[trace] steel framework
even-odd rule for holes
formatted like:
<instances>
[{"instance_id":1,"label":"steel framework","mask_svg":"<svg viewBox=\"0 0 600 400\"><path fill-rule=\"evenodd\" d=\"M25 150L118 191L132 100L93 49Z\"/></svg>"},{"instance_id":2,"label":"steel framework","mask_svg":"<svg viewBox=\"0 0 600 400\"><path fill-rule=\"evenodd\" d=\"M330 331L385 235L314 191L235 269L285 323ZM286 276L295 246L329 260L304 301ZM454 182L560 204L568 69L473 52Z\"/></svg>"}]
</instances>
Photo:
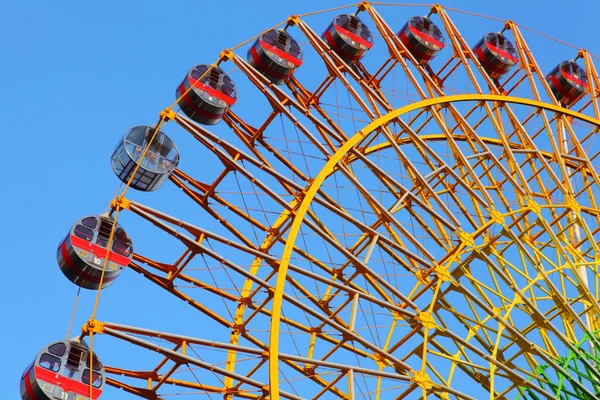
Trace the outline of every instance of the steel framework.
<instances>
[{"instance_id":1,"label":"steel framework","mask_svg":"<svg viewBox=\"0 0 600 400\"><path fill-rule=\"evenodd\" d=\"M133 215L152 224L152 246L137 250L130 268L165 293L187 303L186 312L201 319L201 324L185 319L196 334L171 333L92 319L82 328L85 335L112 337L136 354L137 348L153 352L137 364L122 358L107 368L109 384L143 398L158 399L169 394L259 399L344 398L506 398L591 399L600 397L600 374L598 367L600 223L597 133L600 126L599 81L591 53L562 48L564 54L583 60L589 84L588 93L571 108L561 107L550 91L541 69L516 22L489 20L491 29L509 31L521 61L502 81L490 79L449 15L458 11L434 4L430 9L364 2L350 6L375 30L377 43L364 61L348 66L306 22L323 14L293 16L281 24L303 38L306 70L299 69L283 88L273 85L233 49L222 52L217 62L233 67L247 115L232 108L215 130L202 127L170 107L162 111L158 125L189 134L204 168L199 169L185 158L171 178L173 196L164 206L178 215L178 201L200 210L202 216L172 215L121 194L111 202L113 212ZM419 64L379 13L381 8L397 19L398 10L429 11L443 29L448 45L430 64Z\"/></svg>"}]
</instances>

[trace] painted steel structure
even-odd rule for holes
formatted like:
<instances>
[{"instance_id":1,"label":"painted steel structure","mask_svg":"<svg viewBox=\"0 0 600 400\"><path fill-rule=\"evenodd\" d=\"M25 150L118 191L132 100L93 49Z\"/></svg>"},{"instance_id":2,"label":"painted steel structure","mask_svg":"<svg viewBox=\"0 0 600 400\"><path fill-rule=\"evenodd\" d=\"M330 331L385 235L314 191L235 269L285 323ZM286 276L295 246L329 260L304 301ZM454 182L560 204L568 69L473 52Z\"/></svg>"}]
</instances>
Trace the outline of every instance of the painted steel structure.
<instances>
[{"instance_id":1,"label":"painted steel structure","mask_svg":"<svg viewBox=\"0 0 600 400\"><path fill-rule=\"evenodd\" d=\"M600 192L598 131L600 127L599 80L591 53L564 47L565 58L576 59L586 73L586 91L567 105L559 102L545 76L562 58L542 66L536 61L519 24L493 20L472 40L465 39L449 15L458 11L436 5L429 8L400 7L364 2L329 12L326 22L341 12L358 14L373 36L373 45L359 61L347 62L317 33L327 27L308 25L312 15L294 16L272 29L286 29L302 45L303 65L276 83L242 56L260 35L222 54L212 67L228 72L236 82L237 102L257 103L251 116L233 106L209 121L215 128L200 125L172 106L163 110L153 132L169 128L192 136L210 168L193 169L186 156L169 177L176 194L197 205L203 217L198 225L179 213L175 197L162 210L126 197L132 180L110 204L115 221L122 212L149 223L173 257L153 255L154 248L138 246L129 267L168 295L187 303L181 306L203 321L197 335L171 333L159 326L138 327L96 320L94 312L82 331L92 342L114 340L134 351L149 349L157 361L143 370L127 365L128 360L106 361L107 384L149 400L175 395L224 399L413 398L471 399L500 398L595 399L600 391L599 338ZM434 22L445 38L444 47L427 62L417 58L395 32L417 12ZM492 77L472 49L483 34L500 31L516 48L515 66ZM192 79L179 89L178 98L197 86ZM383 15L391 15L397 26L390 26Z\"/></svg>"}]
</instances>

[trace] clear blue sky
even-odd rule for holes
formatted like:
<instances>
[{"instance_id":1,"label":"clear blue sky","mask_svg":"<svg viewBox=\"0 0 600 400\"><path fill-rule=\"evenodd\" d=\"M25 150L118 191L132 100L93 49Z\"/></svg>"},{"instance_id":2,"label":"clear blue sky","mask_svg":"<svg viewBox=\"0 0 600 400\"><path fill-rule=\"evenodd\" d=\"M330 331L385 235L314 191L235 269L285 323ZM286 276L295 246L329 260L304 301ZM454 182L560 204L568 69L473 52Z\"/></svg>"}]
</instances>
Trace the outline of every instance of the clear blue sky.
<instances>
[{"instance_id":1,"label":"clear blue sky","mask_svg":"<svg viewBox=\"0 0 600 400\"><path fill-rule=\"evenodd\" d=\"M103 212L118 185L118 181L110 169L109 157L118 139L130 126L155 123L159 111L173 102L174 90L190 66L214 61L221 50L235 45L292 15L350 3L344 0L266 1L154 1L17 1L3 0L0 30L4 57L0 66L0 94L1 136L8 149L1 168L2 187L0 203L4 212L0 241L3 259L3 277L0 281L0 325L4 362L0 364L0 382L7 399L17 398L21 372L43 345L65 336L76 290L62 275L56 264L56 246L76 219L84 215ZM597 29L600 6L597 0L583 0L573 3L556 0L522 0L494 1L448 0L444 5L515 21L600 55ZM148 298L163 294L129 271L125 271L118 283L104 293L99 318L128 324L154 327L145 321L171 318L177 325L176 314L161 317L161 300ZM94 294L85 291L80 302L74 329L78 330L90 314ZM394 10L386 9L384 16L398 12L399 21L420 13L401 8ZM551 54L536 53L539 62L549 68L558 60ZM464 35L479 35L482 28L473 25L458 26ZM114 400L133 398L109 388L103 398ZM162 326L178 332L178 327L163 321ZM325 26L313 26L319 33Z\"/></svg>"}]
</instances>

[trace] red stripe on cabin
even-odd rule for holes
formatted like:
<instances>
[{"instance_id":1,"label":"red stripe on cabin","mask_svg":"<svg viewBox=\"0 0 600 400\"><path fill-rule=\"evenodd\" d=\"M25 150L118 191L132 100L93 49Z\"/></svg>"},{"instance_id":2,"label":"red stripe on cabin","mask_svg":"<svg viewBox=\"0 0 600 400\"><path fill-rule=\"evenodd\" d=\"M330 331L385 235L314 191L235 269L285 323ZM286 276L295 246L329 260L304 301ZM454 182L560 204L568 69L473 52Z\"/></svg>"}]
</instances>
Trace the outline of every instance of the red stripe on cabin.
<instances>
[{"instance_id":1,"label":"red stripe on cabin","mask_svg":"<svg viewBox=\"0 0 600 400\"><path fill-rule=\"evenodd\" d=\"M25 388L27 395L28 396L30 400L38 400L38 396L34 394L33 388L31 384L31 377L30 379L31 372L31 368L27 373L24 378L25 380Z\"/></svg>"},{"instance_id":2,"label":"red stripe on cabin","mask_svg":"<svg viewBox=\"0 0 600 400\"><path fill-rule=\"evenodd\" d=\"M43 368L39 366L35 366L35 374L37 379L55 385L60 386L65 392L73 392L77 394L82 395L89 399L90 386L82 382L67 378L52 371ZM101 395L102 391L97 388L92 388L92 399L96 399Z\"/></svg>"},{"instance_id":3,"label":"red stripe on cabin","mask_svg":"<svg viewBox=\"0 0 600 400\"><path fill-rule=\"evenodd\" d=\"M431 54L421 52L415 47L411 44L409 39L404 31L400 34L400 38L402 42L407 48L411 54L417 58L419 62L424 61L428 61L432 60L437 53L435 50L431 50Z\"/></svg>"},{"instance_id":4,"label":"red stripe on cabin","mask_svg":"<svg viewBox=\"0 0 600 400\"><path fill-rule=\"evenodd\" d=\"M61 251L61 255L66 266L74 272L77 272L78 270L77 266L74 263L69 254L66 246L67 240L68 239L64 239L60 246Z\"/></svg>"},{"instance_id":5,"label":"red stripe on cabin","mask_svg":"<svg viewBox=\"0 0 600 400\"><path fill-rule=\"evenodd\" d=\"M341 48L337 48L337 52L339 52L341 57L348 60L353 61L357 61L361 59L364 52L359 50L356 54L353 54L344 50ZM333 48L337 47L337 44L334 39L332 35L330 30L327 30L326 35L325 33L327 43Z\"/></svg>"},{"instance_id":6,"label":"red stripe on cabin","mask_svg":"<svg viewBox=\"0 0 600 400\"><path fill-rule=\"evenodd\" d=\"M184 84L182 83L179 88L179 93L181 100L185 103L187 107L191 108L193 112L202 116L209 119L213 119L217 120L221 119L224 113L224 108L223 113L217 114L211 113L205 110L201 109L199 105L193 102L189 96L189 93L186 94L186 90Z\"/></svg>"},{"instance_id":7,"label":"red stripe on cabin","mask_svg":"<svg viewBox=\"0 0 600 400\"><path fill-rule=\"evenodd\" d=\"M569 103L573 102L576 98L576 96L574 96L567 91L561 84L555 74L551 78L554 87L559 93L563 95L563 97L569 100Z\"/></svg>"},{"instance_id":8,"label":"red stripe on cabin","mask_svg":"<svg viewBox=\"0 0 600 400\"><path fill-rule=\"evenodd\" d=\"M89 251L95 255L99 258L106 258L107 249L100 246L87 241L72 234L70 238L73 246ZM121 255L111 251L109 254L109 260L123 266L127 266L130 261L128 257Z\"/></svg>"},{"instance_id":9,"label":"red stripe on cabin","mask_svg":"<svg viewBox=\"0 0 600 400\"><path fill-rule=\"evenodd\" d=\"M495 52L502 56L506 57L507 58L511 61L512 61L516 64L518 61L518 59L505 51L489 43L486 43L487 46L490 50Z\"/></svg>"},{"instance_id":10,"label":"red stripe on cabin","mask_svg":"<svg viewBox=\"0 0 600 400\"><path fill-rule=\"evenodd\" d=\"M487 72L491 75L496 72L498 75L504 75L510 69L510 65L502 64L496 65L492 65L492 60L486 58L484 53L481 47L478 47L475 51L481 64L485 67L487 67L489 71Z\"/></svg>"},{"instance_id":11,"label":"red stripe on cabin","mask_svg":"<svg viewBox=\"0 0 600 400\"><path fill-rule=\"evenodd\" d=\"M409 26L409 30L415 35L419 36L427 41L428 41L440 47L440 51L443 47L444 49L444 44L435 39L414 27L410 25Z\"/></svg>"},{"instance_id":12,"label":"red stripe on cabin","mask_svg":"<svg viewBox=\"0 0 600 400\"><path fill-rule=\"evenodd\" d=\"M219 91L201 82L197 79L195 79L190 76L188 79L190 84L191 85L196 87L206 92L210 95L219 99L231 106L236 102L236 98L230 97ZM211 74L209 72L205 74Z\"/></svg>"},{"instance_id":13,"label":"red stripe on cabin","mask_svg":"<svg viewBox=\"0 0 600 400\"><path fill-rule=\"evenodd\" d=\"M263 61L258 53L256 46L251 49L251 56L254 63L264 69L266 73L270 75L275 78L282 79L286 79L292 74L294 70L292 69L286 74L276 71L271 68Z\"/></svg>"},{"instance_id":14,"label":"red stripe on cabin","mask_svg":"<svg viewBox=\"0 0 600 400\"><path fill-rule=\"evenodd\" d=\"M561 70L561 73L565 79L569 79L578 84L586 89L587 89L587 83L581 80L573 75L567 73Z\"/></svg>"},{"instance_id":15,"label":"red stripe on cabin","mask_svg":"<svg viewBox=\"0 0 600 400\"><path fill-rule=\"evenodd\" d=\"M90 273L80 269L75 265L74 265L73 261L69 255L66 246L66 242L65 240L61 246L61 254L64 262L71 272L76 275L83 280L99 284L100 282L100 276L96 276L91 274ZM116 279L119 275L113 275L113 276L105 274L103 284L109 283Z\"/></svg>"},{"instance_id":16,"label":"red stripe on cabin","mask_svg":"<svg viewBox=\"0 0 600 400\"><path fill-rule=\"evenodd\" d=\"M338 33L343 34L347 36L351 39L362 44L368 48L368 49L372 49L373 43L368 41L357 35L342 27L338 25L334 24L334 27Z\"/></svg>"},{"instance_id":17,"label":"red stripe on cabin","mask_svg":"<svg viewBox=\"0 0 600 400\"><path fill-rule=\"evenodd\" d=\"M264 48L262 49L268 50L272 52L281 58L291 62L297 67L298 67L302 64L302 60L296 58L291 56L291 55L276 47L268 44L262 40L260 40L260 45Z\"/></svg>"}]
</instances>

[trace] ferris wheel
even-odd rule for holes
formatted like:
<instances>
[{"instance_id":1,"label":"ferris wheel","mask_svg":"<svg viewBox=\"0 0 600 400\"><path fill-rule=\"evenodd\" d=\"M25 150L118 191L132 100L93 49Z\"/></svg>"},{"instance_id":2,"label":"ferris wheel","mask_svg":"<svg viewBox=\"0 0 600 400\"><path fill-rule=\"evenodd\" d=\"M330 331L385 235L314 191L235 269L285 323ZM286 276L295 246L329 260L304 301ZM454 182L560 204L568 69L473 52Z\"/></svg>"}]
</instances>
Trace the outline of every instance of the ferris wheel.
<instances>
[{"instance_id":1,"label":"ferris wheel","mask_svg":"<svg viewBox=\"0 0 600 400\"><path fill-rule=\"evenodd\" d=\"M220 54L217 62L195 65L175 81L175 103L161 111L158 124L133 126L118 143L109 160L122 185L106 213L83 217L74 223L56 251L60 269L73 284L97 292L94 309L81 334L51 343L40 351L21 379L22 399L96 400L109 385L139 398L310 399L591 399L600 398L600 301L600 208L595 201L600 194L598 131L600 127L599 81L592 54L545 38L541 53L555 46L557 58L547 65L538 62L525 37L537 34L514 22L474 16L444 6L418 7L363 2L352 6L295 16ZM96 308L105 290L126 290L112 285L125 271L152 288L174 311L140 325L96 319ZM459 21L475 20L483 28L475 40L461 35ZM150 203L153 195L168 191L169 201ZM180 321L172 331L157 320ZM109 356L101 351L103 344L120 350Z\"/></svg>"}]
</instances>

